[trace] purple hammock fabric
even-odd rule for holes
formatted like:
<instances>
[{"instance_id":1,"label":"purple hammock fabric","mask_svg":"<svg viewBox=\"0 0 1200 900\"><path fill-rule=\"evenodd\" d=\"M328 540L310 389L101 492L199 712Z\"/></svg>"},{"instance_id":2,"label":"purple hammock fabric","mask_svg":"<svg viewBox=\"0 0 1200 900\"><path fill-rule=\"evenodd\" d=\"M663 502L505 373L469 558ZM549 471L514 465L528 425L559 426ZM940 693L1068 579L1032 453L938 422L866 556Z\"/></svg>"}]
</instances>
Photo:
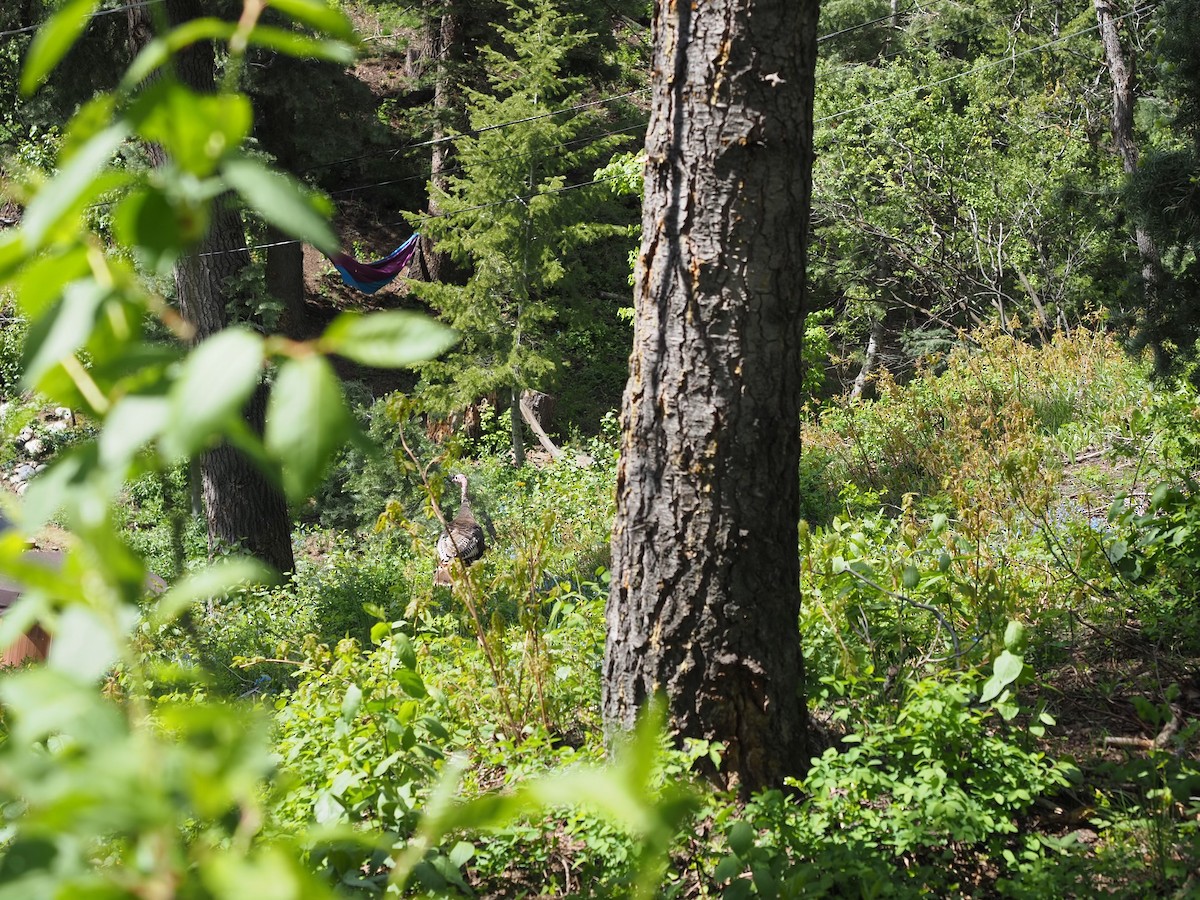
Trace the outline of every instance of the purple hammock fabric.
<instances>
[{"instance_id":1,"label":"purple hammock fabric","mask_svg":"<svg viewBox=\"0 0 1200 900\"><path fill-rule=\"evenodd\" d=\"M394 280L409 262L416 251L419 234L415 233L385 258L369 263L361 263L344 253L336 253L329 258L341 275L345 284L367 294L374 293Z\"/></svg>"}]
</instances>

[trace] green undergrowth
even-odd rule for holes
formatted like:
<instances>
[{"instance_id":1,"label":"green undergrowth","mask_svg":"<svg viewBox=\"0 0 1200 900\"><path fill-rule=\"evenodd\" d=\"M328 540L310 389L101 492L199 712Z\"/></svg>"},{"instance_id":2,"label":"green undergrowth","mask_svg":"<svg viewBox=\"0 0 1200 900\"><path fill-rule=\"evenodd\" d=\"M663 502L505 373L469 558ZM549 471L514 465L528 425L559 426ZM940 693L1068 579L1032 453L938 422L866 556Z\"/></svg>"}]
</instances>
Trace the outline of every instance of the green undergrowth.
<instances>
[{"instance_id":1,"label":"green undergrowth","mask_svg":"<svg viewBox=\"0 0 1200 900\"><path fill-rule=\"evenodd\" d=\"M183 769L222 747L213 796L253 789L262 852L299 845L303 877L339 896L665 897L1169 896L1185 890L1200 853L1195 729L1186 719L1161 749L1104 752L1101 731L1085 730L1095 704L1120 706L1152 737L1183 708L1200 635L1192 592L1197 564L1197 394L1185 385L1156 389L1101 335L1081 331L1037 348L989 335L906 385L882 382L880 399L828 408L807 438L843 481L827 517L802 524L802 629L815 737L810 769L784 786L746 799L712 790L693 771L720 765L721 745L695 742L680 750L650 731L631 754L611 756L599 714L615 458L612 432L572 447L556 464L521 467L467 445L429 443L404 397L363 408L387 452L367 462L348 455L324 491L332 494L356 470L361 488L333 528L314 520L296 533L297 571L287 582L209 598L174 622L144 621L134 632L139 664L116 670L108 692L125 703L142 704L179 745ZM150 558L194 568L201 535L168 528L187 486L182 471L133 483L123 499L128 529ZM489 553L450 591L431 584L438 523L433 503L453 511L458 497L443 486L454 471L469 473L472 505L489 527ZM1085 636L1109 635L1108 653L1125 667L1157 666L1162 682L1097 681L1090 695L1069 694L1056 675L1096 664ZM202 800L203 779L165 786L189 798L182 827L195 840L231 840ZM104 757L89 748L71 777L90 778ZM1080 455L1098 466L1078 491ZM1086 356L1093 382L1067 372ZM868 463L886 482L864 476Z\"/></svg>"}]
</instances>

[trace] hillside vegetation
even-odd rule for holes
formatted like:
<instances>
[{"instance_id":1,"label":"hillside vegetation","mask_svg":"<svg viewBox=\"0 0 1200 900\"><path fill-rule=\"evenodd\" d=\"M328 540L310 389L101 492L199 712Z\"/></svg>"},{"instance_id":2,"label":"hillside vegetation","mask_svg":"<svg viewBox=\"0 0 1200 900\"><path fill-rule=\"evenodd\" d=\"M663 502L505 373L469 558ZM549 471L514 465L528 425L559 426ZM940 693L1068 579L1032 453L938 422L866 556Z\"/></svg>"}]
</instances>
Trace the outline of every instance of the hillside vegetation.
<instances>
[{"instance_id":1,"label":"hillside vegetation","mask_svg":"<svg viewBox=\"0 0 1200 900\"><path fill-rule=\"evenodd\" d=\"M1152 386L1145 369L1102 333L1081 328L1038 347L997 332L979 332L948 357L928 360L908 384L880 377L877 399L823 403L806 425L809 518L802 532L804 657L817 688L810 708L828 746L793 793L767 792L745 802L710 790L696 772L720 763L721 746L692 746L683 752L640 747L647 783L630 797L641 813L572 790L499 811L479 807L434 840L409 873L409 890L445 896L623 896L647 871L672 896L1162 896L1191 891L1197 861L1196 668L1200 632L1194 601L1195 390ZM256 802L263 835L308 835L307 863L347 891L382 895L396 876L384 863L390 846L421 834L451 760L461 798L514 787L607 759L598 707L615 456L609 436L598 436L555 465L514 469L486 432L477 446L452 446L442 468L464 468L496 532L492 551L454 595L431 585L435 524L421 480L396 457L355 465L358 509L387 509L346 529L306 528L299 570L284 586L233 593L173 625L138 630L139 664L111 675L107 694L144 705L186 741L175 749L190 768L210 759L211 771L173 774L159 790L236 792L247 776L276 786ZM37 801L74 812L77 837L96 839L86 785L115 777L109 753L83 753ZM150 558L167 559L171 538L156 482L130 488L126 514ZM370 409L372 434L397 447L425 439L396 403ZM241 696L238 712L193 703ZM200 838L209 828L203 804L188 817ZM643 853L647 846L668 852L665 871ZM119 763L132 778L148 748Z\"/></svg>"}]
</instances>

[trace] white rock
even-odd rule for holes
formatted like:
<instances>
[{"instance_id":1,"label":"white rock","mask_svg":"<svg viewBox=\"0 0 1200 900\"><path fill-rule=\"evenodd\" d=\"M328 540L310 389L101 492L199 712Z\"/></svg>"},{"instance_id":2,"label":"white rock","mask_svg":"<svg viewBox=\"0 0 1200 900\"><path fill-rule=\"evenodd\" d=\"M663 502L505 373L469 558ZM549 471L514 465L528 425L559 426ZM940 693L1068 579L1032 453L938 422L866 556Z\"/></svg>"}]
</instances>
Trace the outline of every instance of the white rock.
<instances>
[{"instance_id":1,"label":"white rock","mask_svg":"<svg viewBox=\"0 0 1200 900\"><path fill-rule=\"evenodd\" d=\"M40 456L46 449L43 441L39 438L34 437L26 442L24 445L25 452L34 457Z\"/></svg>"},{"instance_id":2,"label":"white rock","mask_svg":"<svg viewBox=\"0 0 1200 900\"><path fill-rule=\"evenodd\" d=\"M65 421L70 421L73 417L73 413L71 409L66 407L59 407L55 409L54 414L58 419Z\"/></svg>"},{"instance_id":3,"label":"white rock","mask_svg":"<svg viewBox=\"0 0 1200 900\"><path fill-rule=\"evenodd\" d=\"M64 432L70 427L68 422L60 420L49 421L45 426L46 430L52 432Z\"/></svg>"},{"instance_id":4,"label":"white rock","mask_svg":"<svg viewBox=\"0 0 1200 900\"><path fill-rule=\"evenodd\" d=\"M32 429L28 427L26 427L19 432L16 439L17 443L23 444L34 437L34 433Z\"/></svg>"}]
</instances>

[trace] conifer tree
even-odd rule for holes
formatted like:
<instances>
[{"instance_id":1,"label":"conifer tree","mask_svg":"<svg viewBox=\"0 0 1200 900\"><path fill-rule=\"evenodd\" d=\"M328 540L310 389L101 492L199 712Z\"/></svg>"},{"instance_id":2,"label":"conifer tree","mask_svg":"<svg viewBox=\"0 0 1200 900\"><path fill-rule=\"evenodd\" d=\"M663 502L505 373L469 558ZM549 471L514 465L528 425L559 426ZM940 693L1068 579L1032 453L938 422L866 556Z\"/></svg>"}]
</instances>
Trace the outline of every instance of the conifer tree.
<instances>
[{"instance_id":1,"label":"conifer tree","mask_svg":"<svg viewBox=\"0 0 1200 900\"><path fill-rule=\"evenodd\" d=\"M568 300L565 280L574 248L618 229L590 221L596 204L607 202L605 191L575 188L619 140L614 137L588 138L588 131L597 129L598 113L591 109L570 110L582 102L583 79L566 75L566 57L595 36L579 29L579 17L564 13L554 0L507 0L511 25L500 29L499 49L484 49L491 93L467 90L469 133L456 140L457 173L429 187L442 215L414 218L414 226L471 272L465 284L414 283L412 288L463 336L454 353L420 367L431 407L447 413L492 392L508 396L512 417L513 452L518 465L524 459L519 402L522 389L544 386L557 364L548 340L559 305Z\"/></svg>"}]
</instances>

